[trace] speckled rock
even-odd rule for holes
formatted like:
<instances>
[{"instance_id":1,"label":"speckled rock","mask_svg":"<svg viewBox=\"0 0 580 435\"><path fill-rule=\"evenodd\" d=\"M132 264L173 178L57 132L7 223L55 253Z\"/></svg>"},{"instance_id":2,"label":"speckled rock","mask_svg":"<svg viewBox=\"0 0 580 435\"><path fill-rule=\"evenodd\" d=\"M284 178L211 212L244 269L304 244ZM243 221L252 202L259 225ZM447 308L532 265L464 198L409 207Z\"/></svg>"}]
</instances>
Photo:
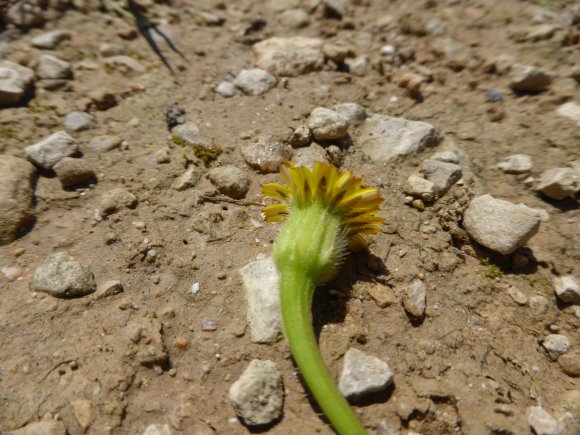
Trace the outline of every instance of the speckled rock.
<instances>
[{"instance_id":1,"label":"speckled rock","mask_svg":"<svg viewBox=\"0 0 580 435\"><path fill-rule=\"evenodd\" d=\"M261 95L267 92L275 86L277 82L276 78L265 70L254 68L256 69L246 69L241 71L236 77L233 83L246 94L254 96Z\"/></svg>"},{"instance_id":2,"label":"speckled rock","mask_svg":"<svg viewBox=\"0 0 580 435\"><path fill-rule=\"evenodd\" d=\"M394 374L387 363L373 356L367 354L355 348L350 348L345 355L343 368L339 382L339 388L342 394L347 397L360 397L370 393L381 391L388 387L392 383L394 378Z\"/></svg>"},{"instance_id":3,"label":"speckled rock","mask_svg":"<svg viewBox=\"0 0 580 435\"><path fill-rule=\"evenodd\" d=\"M313 109L307 122L307 125L315 139L320 140L342 139L346 134L349 126L348 118L333 110L321 107Z\"/></svg>"},{"instance_id":4,"label":"speckled rock","mask_svg":"<svg viewBox=\"0 0 580 435\"><path fill-rule=\"evenodd\" d=\"M570 350L571 346L571 342L569 338L563 335L559 334L550 334L544 339L542 343L543 347L547 350L551 358L556 359L560 356L566 353Z\"/></svg>"},{"instance_id":5,"label":"speckled rock","mask_svg":"<svg viewBox=\"0 0 580 435\"><path fill-rule=\"evenodd\" d=\"M56 297L66 298L75 297L81 297L95 292L96 288L96 284L94 276L88 267L82 264L69 255L63 252L59 252L51 255L35 270L31 287L33 291L48 293Z\"/></svg>"},{"instance_id":6,"label":"speckled rock","mask_svg":"<svg viewBox=\"0 0 580 435\"><path fill-rule=\"evenodd\" d=\"M246 162L253 168L265 173L273 172L277 172L281 164L285 161L291 159L293 152L291 147L284 144L272 135L265 134L260 136L257 141L243 146L241 152Z\"/></svg>"}]
</instances>

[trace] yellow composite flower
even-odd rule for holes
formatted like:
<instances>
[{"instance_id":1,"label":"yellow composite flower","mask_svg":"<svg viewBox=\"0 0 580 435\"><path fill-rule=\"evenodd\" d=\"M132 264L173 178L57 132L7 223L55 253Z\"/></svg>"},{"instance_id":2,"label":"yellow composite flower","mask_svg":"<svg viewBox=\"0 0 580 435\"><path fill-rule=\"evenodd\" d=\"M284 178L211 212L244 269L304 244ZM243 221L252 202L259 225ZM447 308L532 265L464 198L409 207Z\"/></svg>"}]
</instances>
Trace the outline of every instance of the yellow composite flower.
<instances>
[{"instance_id":1,"label":"yellow composite flower","mask_svg":"<svg viewBox=\"0 0 580 435\"><path fill-rule=\"evenodd\" d=\"M341 172L335 166L325 163L316 163L312 170L303 166L298 167L290 162L286 162L280 166L280 172L285 184L269 183L264 185L262 194L281 202L266 206L263 210L266 222L280 222L294 209L302 209L316 203L324 208L329 212L339 217L350 248L355 251L367 248L367 243L363 235L381 232L380 226L385 220L376 216L383 199L376 187L365 187L361 179L353 175L350 171Z\"/></svg>"}]
</instances>

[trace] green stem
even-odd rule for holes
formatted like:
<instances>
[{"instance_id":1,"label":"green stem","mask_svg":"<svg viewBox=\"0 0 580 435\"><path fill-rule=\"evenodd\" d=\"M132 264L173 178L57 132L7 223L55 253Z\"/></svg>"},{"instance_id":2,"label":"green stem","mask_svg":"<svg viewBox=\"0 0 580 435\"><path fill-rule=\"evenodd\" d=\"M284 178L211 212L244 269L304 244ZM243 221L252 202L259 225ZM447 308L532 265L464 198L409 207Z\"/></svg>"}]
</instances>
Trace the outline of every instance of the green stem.
<instances>
[{"instance_id":1,"label":"green stem","mask_svg":"<svg viewBox=\"0 0 580 435\"><path fill-rule=\"evenodd\" d=\"M281 293L281 307L285 333L292 354L309 389L338 434L343 435L362 435L367 434L365 429L349 405L336 386L333 379L320 355L312 324L311 308L312 298L316 284L303 273L288 267L280 271Z\"/></svg>"}]
</instances>

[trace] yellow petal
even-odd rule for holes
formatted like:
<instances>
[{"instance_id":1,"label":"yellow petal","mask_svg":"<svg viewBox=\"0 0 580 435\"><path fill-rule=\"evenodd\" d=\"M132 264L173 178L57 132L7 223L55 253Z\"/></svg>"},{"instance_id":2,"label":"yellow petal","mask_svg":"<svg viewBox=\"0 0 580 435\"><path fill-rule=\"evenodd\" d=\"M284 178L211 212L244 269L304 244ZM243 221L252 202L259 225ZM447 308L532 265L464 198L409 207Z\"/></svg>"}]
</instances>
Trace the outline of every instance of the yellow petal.
<instances>
[{"instance_id":1,"label":"yellow petal","mask_svg":"<svg viewBox=\"0 0 580 435\"><path fill-rule=\"evenodd\" d=\"M269 183L262 186L262 195L273 198L280 201L287 201L291 197L292 191L287 187L277 183Z\"/></svg>"},{"instance_id":2,"label":"yellow petal","mask_svg":"<svg viewBox=\"0 0 580 435\"><path fill-rule=\"evenodd\" d=\"M273 204L265 207L262 211L265 215L265 222L277 222L283 219L285 215L289 213L288 207L284 204Z\"/></svg>"},{"instance_id":3,"label":"yellow petal","mask_svg":"<svg viewBox=\"0 0 580 435\"><path fill-rule=\"evenodd\" d=\"M362 235L356 234L350 238L348 243L349 247L352 251L359 252L364 250L368 248L368 244L366 240Z\"/></svg>"}]
</instances>

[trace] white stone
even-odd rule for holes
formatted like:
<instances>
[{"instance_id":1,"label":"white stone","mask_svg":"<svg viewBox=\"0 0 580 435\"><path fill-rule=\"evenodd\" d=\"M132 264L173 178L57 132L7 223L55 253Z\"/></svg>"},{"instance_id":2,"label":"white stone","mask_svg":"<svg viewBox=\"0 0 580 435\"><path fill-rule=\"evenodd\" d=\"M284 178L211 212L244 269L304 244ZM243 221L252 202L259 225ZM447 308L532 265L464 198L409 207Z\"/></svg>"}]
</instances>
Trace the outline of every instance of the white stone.
<instances>
[{"instance_id":1,"label":"white stone","mask_svg":"<svg viewBox=\"0 0 580 435\"><path fill-rule=\"evenodd\" d=\"M568 352L571 347L571 343L569 338L563 335L557 334L550 334L543 340L542 345L548 352L552 358L556 358Z\"/></svg>"},{"instance_id":2,"label":"white stone","mask_svg":"<svg viewBox=\"0 0 580 435\"><path fill-rule=\"evenodd\" d=\"M465 212L463 224L469 236L482 245L490 249L505 255L512 253L536 234L540 226L540 218L534 210L522 204L515 204L495 198L487 194L473 199Z\"/></svg>"},{"instance_id":3,"label":"white stone","mask_svg":"<svg viewBox=\"0 0 580 435\"><path fill-rule=\"evenodd\" d=\"M355 76L361 77L365 76L368 72L369 68L369 57L365 55L361 55L351 59L347 59L345 63L348 67L348 71Z\"/></svg>"},{"instance_id":4,"label":"white stone","mask_svg":"<svg viewBox=\"0 0 580 435\"><path fill-rule=\"evenodd\" d=\"M32 84L34 76L34 71L15 63L5 60L0 60L0 106L12 106L18 104L26 94Z\"/></svg>"},{"instance_id":5,"label":"white stone","mask_svg":"<svg viewBox=\"0 0 580 435\"><path fill-rule=\"evenodd\" d=\"M253 49L257 59L256 63L258 67L278 76L296 76L320 69L324 66L324 57L322 52L323 44L322 39L297 36L296 37L284 38L274 37L260 42L254 45Z\"/></svg>"},{"instance_id":6,"label":"white stone","mask_svg":"<svg viewBox=\"0 0 580 435\"><path fill-rule=\"evenodd\" d=\"M275 86L277 82L276 78L265 70L255 68L253 69L245 69L241 71L234 80L234 84L244 92L245 94L255 96L264 94Z\"/></svg>"},{"instance_id":7,"label":"white stone","mask_svg":"<svg viewBox=\"0 0 580 435\"><path fill-rule=\"evenodd\" d=\"M546 90L550 84L554 76L533 66L519 64L515 64L511 66L509 75L511 80L510 85L511 88L516 91L533 92L540 92Z\"/></svg>"},{"instance_id":8,"label":"white stone","mask_svg":"<svg viewBox=\"0 0 580 435\"><path fill-rule=\"evenodd\" d=\"M571 119L575 122L580 124L580 105L574 102L567 102L557 108L556 113L561 116Z\"/></svg>"},{"instance_id":9,"label":"white stone","mask_svg":"<svg viewBox=\"0 0 580 435\"><path fill-rule=\"evenodd\" d=\"M38 77L42 79L68 79L72 78L72 69L70 63L51 55L44 54L40 56L36 70Z\"/></svg>"},{"instance_id":10,"label":"white stone","mask_svg":"<svg viewBox=\"0 0 580 435\"><path fill-rule=\"evenodd\" d=\"M359 141L361 150L375 162L386 162L398 157L413 154L423 150L427 147L435 145L438 141L438 136L433 126L428 123L381 115L372 115L361 124L360 129Z\"/></svg>"},{"instance_id":11,"label":"white stone","mask_svg":"<svg viewBox=\"0 0 580 435\"><path fill-rule=\"evenodd\" d=\"M339 388L342 394L347 397L360 397L370 393L381 391L388 387L393 382L394 374L387 363L378 358L367 354L355 348L350 348L345 355L343 368L339 382Z\"/></svg>"},{"instance_id":12,"label":"white stone","mask_svg":"<svg viewBox=\"0 0 580 435\"><path fill-rule=\"evenodd\" d=\"M516 288L517 287L510 286L507 291L508 295L519 305L526 305L528 302L528 298L523 292Z\"/></svg>"},{"instance_id":13,"label":"white stone","mask_svg":"<svg viewBox=\"0 0 580 435\"><path fill-rule=\"evenodd\" d=\"M403 192L414 197L417 197L429 202L433 200L435 196L435 191L434 184L430 181L416 175L411 175L408 179L403 188Z\"/></svg>"},{"instance_id":14,"label":"white stone","mask_svg":"<svg viewBox=\"0 0 580 435\"><path fill-rule=\"evenodd\" d=\"M539 316L543 315L548 311L549 307L549 302L545 297L541 296L534 296L529 299L530 306L534 315Z\"/></svg>"},{"instance_id":15,"label":"white stone","mask_svg":"<svg viewBox=\"0 0 580 435\"><path fill-rule=\"evenodd\" d=\"M227 98L235 96L238 92L236 86L231 82L227 81L223 81L216 86L215 91L216 93L225 98Z\"/></svg>"},{"instance_id":16,"label":"white stone","mask_svg":"<svg viewBox=\"0 0 580 435\"><path fill-rule=\"evenodd\" d=\"M194 145L199 145L208 146L212 144L212 139L207 135L201 132L199 128L196 123L192 122L188 122L175 126L171 131L171 133L179 138L188 142Z\"/></svg>"},{"instance_id":17,"label":"white stone","mask_svg":"<svg viewBox=\"0 0 580 435\"><path fill-rule=\"evenodd\" d=\"M59 131L32 145L27 146L24 150L27 158L36 165L44 169L51 170L53 166L65 157L70 157L78 153L78 144L69 134L63 131Z\"/></svg>"},{"instance_id":18,"label":"white stone","mask_svg":"<svg viewBox=\"0 0 580 435\"><path fill-rule=\"evenodd\" d=\"M173 433L171 430L170 426L167 424L149 424L145 430L142 435L172 435Z\"/></svg>"},{"instance_id":19,"label":"white stone","mask_svg":"<svg viewBox=\"0 0 580 435\"><path fill-rule=\"evenodd\" d=\"M321 107L316 107L312 111L308 120L307 125L315 139L320 140L326 140L341 139L346 135L349 125L348 118L333 110Z\"/></svg>"},{"instance_id":20,"label":"white stone","mask_svg":"<svg viewBox=\"0 0 580 435\"><path fill-rule=\"evenodd\" d=\"M63 41L71 38L71 32L64 30L56 30L42 33L34 37L31 41L32 46L36 48L43 49L54 49Z\"/></svg>"},{"instance_id":21,"label":"white stone","mask_svg":"<svg viewBox=\"0 0 580 435\"><path fill-rule=\"evenodd\" d=\"M299 29L307 26L310 22L310 18L309 14L305 11L301 9L290 9L286 10L279 14L278 18L282 24L292 29Z\"/></svg>"},{"instance_id":22,"label":"white stone","mask_svg":"<svg viewBox=\"0 0 580 435\"><path fill-rule=\"evenodd\" d=\"M357 125L364 121L367 117L367 113L365 109L359 105L354 103L344 103L333 106L333 110L342 115L347 119L350 125Z\"/></svg>"},{"instance_id":23,"label":"white stone","mask_svg":"<svg viewBox=\"0 0 580 435\"><path fill-rule=\"evenodd\" d=\"M423 171L425 178L433 183L436 195L440 197L444 195L462 176L462 168L458 165L437 160L428 159L423 161Z\"/></svg>"},{"instance_id":24,"label":"white stone","mask_svg":"<svg viewBox=\"0 0 580 435\"><path fill-rule=\"evenodd\" d=\"M229 400L239 418L243 420L245 424L252 426L269 424L281 416L284 398L284 390L282 376L278 367L273 361L254 359L236 382L230 387L229 394Z\"/></svg>"},{"instance_id":25,"label":"white stone","mask_svg":"<svg viewBox=\"0 0 580 435\"><path fill-rule=\"evenodd\" d=\"M529 155L521 154L516 154L501 158L497 166L501 170L506 173L511 174L520 174L529 172L532 168L533 164L531 157Z\"/></svg>"},{"instance_id":26,"label":"white stone","mask_svg":"<svg viewBox=\"0 0 580 435\"><path fill-rule=\"evenodd\" d=\"M422 280L416 279L409 285L405 289L403 296L403 307L407 313L416 319L420 319L424 316L426 308L426 292L427 288L425 284Z\"/></svg>"},{"instance_id":27,"label":"white stone","mask_svg":"<svg viewBox=\"0 0 580 435\"><path fill-rule=\"evenodd\" d=\"M563 301L571 304L580 305L580 285L573 276L562 276L554 278L553 283L555 293L558 298Z\"/></svg>"},{"instance_id":28,"label":"white stone","mask_svg":"<svg viewBox=\"0 0 580 435\"><path fill-rule=\"evenodd\" d=\"M120 136L108 135L104 135L100 136L96 136L91 139L87 146L88 150L99 153L106 152L114 149L120 146L123 140Z\"/></svg>"},{"instance_id":29,"label":"white stone","mask_svg":"<svg viewBox=\"0 0 580 435\"><path fill-rule=\"evenodd\" d=\"M543 172L540 176L535 190L540 192L552 199L561 200L574 195L580 190L580 176L573 168L553 168Z\"/></svg>"},{"instance_id":30,"label":"white stone","mask_svg":"<svg viewBox=\"0 0 580 435\"><path fill-rule=\"evenodd\" d=\"M194 187L198 183L201 178L203 172L199 167L193 166L188 169L172 183L171 187L176 190L181 191Z\"/></svg>"},{"instance_id":31,"label":"white stone","mask_svg":"<svg viewBox=\"0 0 580 435\"><path fill-rule=\"evenodd\" d=\"M250 327L251 334L253 342L262 343L274 342L278 337L281 331L281 318L279 284L279 275L272 258L267 258L259 261L252 262L240 269L240 272L245 290L248 323Z\"/></svg>"},{"instance_id":32,"label":"white stone","mask_svg":"<svg viewBox=\"0 0 580 435\"><path fill-rule=\"evenodd\" d=\"M96 119L91 115L85 112L74 111L67 114L64 121L64 126L66 129L74 132L78 132L90 129L96 126Z\"/></svg>"},{"instance_id":33,"label":"white stone","mask_svg":"<svg viewBox=\"0 0 580 435\"><path fill-rule=\"evenodd\" d=\"M121 72L122 74L131 76L132 75L136 75L144 73L146 70L142 64L136 60L128 56L122 55L116 55L118 56L113 56L102 59L106 69L111 70L116 70Z\"/></svg>"},{"instance_id":34,"label":"white stone","mask_svg":"<svg viewBox=\"0 0 580 435\"><path fill-rule=\"evenodd\" d=\"M528 424L533 430L536 435L559 435L560 433L558 423L549 413L539 406L532 406L527 409L526 416Z\"/></svg>"}]
</instances>

